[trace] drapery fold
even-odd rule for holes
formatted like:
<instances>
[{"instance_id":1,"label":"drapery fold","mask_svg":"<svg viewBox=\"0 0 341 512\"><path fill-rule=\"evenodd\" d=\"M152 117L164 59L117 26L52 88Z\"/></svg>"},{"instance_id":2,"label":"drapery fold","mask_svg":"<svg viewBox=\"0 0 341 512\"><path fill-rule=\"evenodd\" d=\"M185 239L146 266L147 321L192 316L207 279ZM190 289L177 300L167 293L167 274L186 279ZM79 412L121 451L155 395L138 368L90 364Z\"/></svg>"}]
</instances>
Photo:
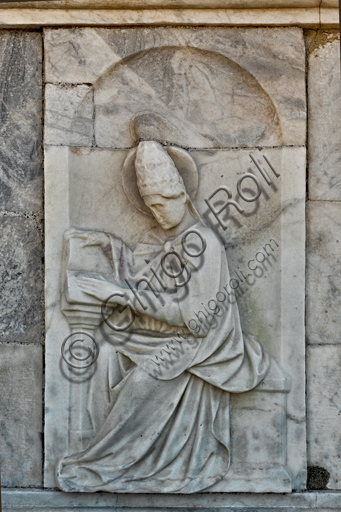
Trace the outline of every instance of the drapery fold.
<instances>
[{"instance_id":1,"label":"drapery fold","mask_svg":"<svg viewBox=\"0 0 341 512\"><path fill-rule=\"evenodd\" d=\"M181 255L191 276L187 286L175 286L175 280L162 272L161 260L170 248L163 233L158 227L148 234L148 243L142 240L133 251L116 239L111 240L111 255L115 275L133 305L138 317L128 332L114 332L106 327L105 339L102 343L97 372L91 381L88 407L96 434L89 447L82 453L66 457L60 461L57 470L57 480L62 491L84 491L189 493L203 491L224 477L229 467L229 392L245 392L254 388L263 380L269 368L270 360L256 339L242 334L237 304L229 284L230 278L226 255L223 245L213 231L199 222L188 231L187 246L193 248L187 252L181 242L183 234L171 241L172 249ZM140 298L147 306L145 310L125 283L128 278L133 286L144 276L148 276L155 289L161 289L151 267L171 293L161 293L164 305L148 286L141 287ZM201 257L188 256L198 246L198 232L207 245Z\"/></svg>"}]
</instances>

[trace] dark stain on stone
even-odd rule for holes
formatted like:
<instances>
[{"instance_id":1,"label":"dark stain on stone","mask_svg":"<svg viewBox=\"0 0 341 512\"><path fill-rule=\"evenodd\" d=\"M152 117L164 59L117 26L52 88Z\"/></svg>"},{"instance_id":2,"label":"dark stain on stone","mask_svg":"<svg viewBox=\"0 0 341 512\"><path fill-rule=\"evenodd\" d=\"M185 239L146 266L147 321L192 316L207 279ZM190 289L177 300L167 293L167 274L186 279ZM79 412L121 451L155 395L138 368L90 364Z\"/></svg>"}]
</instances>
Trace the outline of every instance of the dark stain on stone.
<instances>
[{"instance_id":1,"label":"dark stain on stone","mask_svg":"<svg viewBox=\"0 0 341 512\"><path fill-rule=\"evenodd\" d=\"M313 490L327 490L327 485L329 481L330 474L325 468L317 466L311 466L307 468L307 489L312 491Z\"/></svg>"},{"instance_id":2,"label":"dark stain on stone","mask_svg":"<svg viewBox=\"0 0 341 512\"><path fill-rule=\"evenodd\" d=\"M315 29L309 29L304 31L306 47L308 54L312 53L316 48L320 48L333 41L339 39L339 30L328 29L313 30Z\"/></svg>"}]
</instances>

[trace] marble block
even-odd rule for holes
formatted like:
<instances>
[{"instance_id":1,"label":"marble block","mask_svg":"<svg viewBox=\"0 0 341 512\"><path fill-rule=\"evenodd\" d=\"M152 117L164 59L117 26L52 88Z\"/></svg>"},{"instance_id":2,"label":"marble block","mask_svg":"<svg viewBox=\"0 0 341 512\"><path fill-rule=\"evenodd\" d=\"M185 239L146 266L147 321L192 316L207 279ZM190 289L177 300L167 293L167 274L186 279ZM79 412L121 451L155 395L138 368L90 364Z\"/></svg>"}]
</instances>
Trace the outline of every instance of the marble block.
<instances>
[{"instance_id":1,"label":"marble block","mask_svg":"<svg viewBox=\"0 0 341 512\"><path fill-rule=\"evenodd\" d=\"M306 329L307 339L310 344L337 344L341 342L340 333L340 310L341 304L340 295L341 279L340 275L341 263L341 238L338 233L341 219L341 203L324 201L309 201L307 211L307 270Z\"/></svg>"},{"instance_id":2,"label":"marble block","mask_svg":"<svg viewBox=\"0 0 341 512\"><path fill-rule=\"evenodd\" d=\"M305 9L294 5L287 8L253 8L249 9L215 8L186 8L176 8L116 9L103 7L95 8L85 8L85 1L78 9L76 4L82 0L72 0L76 3L70 8L53 8L54 1L46 0L46 3L39 0L38 4L32 5L21 3L16 5L12 3L8 4L6 8L0 6L0 26L4 28L21 28L25 27L41 29L43 27L53 28L66 27L111 27L182 27L186 26L195 27L277 27L326 28L337 28L339 23L338 18L338 9L312 7ZM212 0L204 0L208 3Z\"/></svg>"},{"instance_id":3,"label":"marble block","mask_svg":"<svg viewBox=\"0 0 341 512\"><path fill-rule=\"evenodd\" d=\"M35 1L24 0L21 4L23 8L57 9L63 10L80 9L117 9L115 10L132 9L170 9L175 10L175 8L190 9L245 9L249 10L258 9L272 9L277 8L282 9L295 7L305 9L316 8L321 5L325 7L338 7L337 0L238 0L177 0L176 4L171 0L49 0L40 0L38 5ZM18 1L13 3L18 5Z\"/></svg>"},{"instance_id":4,"label":"marble block","mask_svg":"<svg viewBox=\"0 0 341 512\"><path fill-rule=\"evenodd\" d=\"M85 29L74 28L66 30L45 30L44 36L44 40L46 55L45 67L46 81L53 83L93 83L97 81L111 65L120 60L118 55L114 61L114 56L112 50L98 33L98 29L93 28Z\"/></svg>"},{"instance_id":5,"label":"marble block","mask_svg":"<svg viewBox=\"0 0 341 512\"><path fill-rule=\"evenodd\" d=\"M330 474L328 489L341 489L341 447L340 442L341 420L341 397L340 392L341 370L341 347L336 345L308 347L307 356L307 420L308 448L308 464L325 468Z\"/></svg>"},{"instance_id":6,"label":"marble block","mask_svg":"<svg viewBox=\"0 0 341 512\"><path fill-rule=\"evenodd\" d=\"M42 348L38 346L32 346L5 344L0 344L0 450L1 484L6 487L18 487L41 486L42 480Z\"/></svg>"},{"instance_id":7,"label":"marble block","mask_svg":"<svg viewBox=\"0 0 341 512\"><path fill-rule=\"evenodd\" d=\"M95 123L95 138L97 147L118 148L131 147L139 138L139 130L134 130L131 123L133 117L143 112L150 115L146 120L150 137L156 138L154 113L163 118L165 141L185 147L208 148L301 145L305 143L305 55L301 29L236 29L232 28L192 29L179 28L117 29L103 29L85 28L49 30L45 33L46 66L45 75L47 82L80 84L94 83Z\"/></svg>"},{"instance_id":8,"label":"marble block","mask_svg":"<svg viewBox=\"0 0 341 512\"><path fill-rule=\"evenodd\" d=\"M321 7L333 8L337 8L339 7L338 0L322 0L322 2L320 4Z\"/></svg>"},{"instance_id":9,"label":"marble block","mask_svg":"<svg viewBox=\"0 0 341 512\"><path fill-rule=\"evenodd\" d=\"M231 438L231 467L224 479L210 488L210 492L288 492L292 489L303 489L305 484L304 315L304 236L305 148L271 148L265 152L244 150L193 150L185 155L186 163L195 162L200 183L194 202L195 207L211 228L217 231L228 255L233 287L237 286L236 295L241 321L242 330L257 337L273 359L272 369L259 387L250 393L232 395L231 402L225 405L227 417L231 415L231 432L225 430L226 442ZM73 242L72 233L108 233L124 238L129 247L135 247L143 232L153 229L155 221L135 208L122 188L122 169L131 151L94 148L73 148L48 146L45 153L46 189L46 318L47 327L46 348L46 383L45 486L56 487L55 467L62 456L86 448L95 434L95 425L88 408L102 403L97 391L105 392L105 382L97 382L98 370L113 357L110 346L102 343L98 360L83 377L66 365L61 356L62 342L75 330L101 337L96 327L100 322L100 303L87 301L73 290L74 282L80 274L108 276L112 271L108 262L97 248ZM255 197L255 184L259 182L261 196L256 202L238 201L244 208L244 215L235 210L223 213L219 218L228 229L222 229L205 202L219 187L228 185L236 198L238 187L244 197ZM216 196L215 207L225 199ZM126 486L121 492L136 492ZM271 178L272 184L268 185L264 177ZM65 282L65 295L60 294ZM173 147L169 150L184 152ZM241 178L244 186L237 185ZM246 426L254 423L253 429Z\"/></svg>"},{"instance_id":10,"label":"marble block","mask_svg":"<svg viewBox=\"0 0 341 512\"><path fill-rule=\"evenodd\" d=\"M42 265L43 250L40 236L30 220L18 217L0 216L0 287L1 291L0 314L0 342L40 343L43 336L43 313L41 303L41 296L43 288Z\"/></svg>"},{"instance_id":11,"label":"marble block","mask_svg":"<svg viewBox=\"0 0 341 512\"><path fill-rule=\"evenodd\" d=\"M341 134L338 128L341 111L340 76L340 40L330 33L326 40L309 55L308 80L309 115L308 131L309 145L309 198L313 200L341 200L341 186L339 175L341 160Z\"/></svg>"},{"instance_id":12,"label":"marble block","mask_svg":"<svg viewBox=\"0 0 341 512\"><path fill-rule=\"evenodd\" d=\"M253 492L283 493L306 488L304 299L305 237L305 63L301 29L193 29L185 28L113 29L77 28L45 31L47 97L52 98L45 141L46 269L46 356L45 485L69 492L153 493L174 494ZM63 101L71 131L69 139L50 127L58 126L60 111L52 106L56 94L76 93L78 88L86 94L80 102ZM90 148L87 140L74 142L74 126L87 127L90 86L93 91L94 136Z\"/></svg>"},{"instance_id":13,"label":"marble block","mask_svg":"<svg viewBox=\"0 0 341 512\"><path fill-rule=\"evenodd\" d=\"M69 87L47 84L45 91L45 144L54 144L80 146L91 146L93 135L93 92L91 87L84 85Z\"/></svg>"},{"instance_id":14,"label":"marble block","mask_svg":"<svg viewBox=\"0 0 341 512\"><path fill-rule=\"evenodd\" d=\"M1 109L0 138L0 209L15 210L36 210L40 208L42 203L42 156L41 152L42 132L42 43L41 34L36 32L14 31L1 30L0 35L0 81L2 85L0 93Z\"/></svg>"},{"instance_id":15,"label":"marble block","mask_svg":"<svg viewBox=\"0 0 341 512\"><path fill-rule=\"evenodd\" d=\"M170 495L166 496L161 494L145 495L147 494L133 495L124 494L114 495L107 493L69 495L58 491L37 489L2 489L2 504L4 512L16 510L38 510L42 512L48 512L52 510L66 512L88 508L95 512L109 510L117 512L151 512L162 512L172 510L183 512L190 510L194 512L274 512L311 511L322 512L339 511L339 493L330 491L321 493L315 492L284 494L250 494L244 493L227 495L223 493L217 494L182 495Z\"/></svg>"},{"instance_id":16,"label":"marble block","mask_svg":"<svg viewBox=\"0 0 341 512\"><path fill-rule=\"evenodd\" d=\"M30 510L34 509L46 512L53 510L67 512L84 508L89 508L93 511L115 510L115 512L151 512L161 512L165 510L175 510L179 512L184 512L189 510L205 512L285 512L313 510L319 512L339 511L339 493L330 491L321 493L315 492L284 494L250 494L244 493L227 495L222 493L218 494L180 495L171 495L165 496L161 494L145 495L111 495L107 493L85 494L70 495L56 491L37 489L2 489L2 503L4 512L15 510Z\"/></svg>"}]
</instances>

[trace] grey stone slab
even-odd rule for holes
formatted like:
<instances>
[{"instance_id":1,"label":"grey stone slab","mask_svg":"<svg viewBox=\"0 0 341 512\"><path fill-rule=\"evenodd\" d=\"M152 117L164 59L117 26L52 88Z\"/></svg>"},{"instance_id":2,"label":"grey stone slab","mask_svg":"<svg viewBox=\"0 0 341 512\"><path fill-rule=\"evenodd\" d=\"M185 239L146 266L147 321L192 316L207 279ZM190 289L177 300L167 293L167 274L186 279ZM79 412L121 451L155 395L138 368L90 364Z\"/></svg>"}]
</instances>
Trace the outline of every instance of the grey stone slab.
<instances>
[{"instance_id":1,"label":"grey stone slab","mask_svg":"<svg viewBox=\"0 0 341 512\"><path fill-rule=\"evenodd\" d=\"M29 343L33 342L40 343L42 338L42 319L41 296L43 285L43 281L41 269L43 252L41 239L39 234L30 220L24 218L7 216L0 216L0 342L20 342Z\"/></svg>"},{"instance_id":2,"label":"grey stone slab","mask_svg":"<svg viewBox=\"0 0 341 512\"><path fill-rule=\"evenodd\" d=\"M42 41L40 33L20 31L0 31L0 124L0 209L15 210L38 210L42 203L42 157L41 148L42 126Z\"/></svg>"},{"instance_id":3,"label":"grey stone slab","mask_svg":"<svg viewBox=\"0 0 341 512\"><path fill-rule=\"evenodd\" d=\"M236 29L232 28L202 29L169 28L135 29L83 29L46 30L46 81L57 83L93 83L95 90L95 122L96 144L100 147L123 148L132 146L143 132L146 137L171 141L184 147L251 147L261 145L301 145L305 144L306 120L305 93L305 54L301 29ZM133 117L144 112L149 114L136 130L131 122ZM155 113L164 120L155 124Z\"/></svg>"},{"instance_id":4,"label":"grey stone slab","mask_svg":"<svg viewBox=\"0 0 341 512\"><path fill-rule=\"evenodd\" d=\"M249 510L253 512L264 510L274 512L278 510L283 511L320 510L340 510L337 501L341 495L335 492L318 493L314 492L287 494L282 495L260 494L211 494L205 493L198 495L166 495L154 494L118 495L106 493L89 494L85 493L63 493L58 491L42 490L5 489L2 494L4 511L11 510L39 510L43 511L54 510L61 510L65 511L78 509L105 510L115 510L115 512L129 512L135 510L141 512L152 510L156 512L170 510L184 511L195 510L214 512L216 510L224 511ZM326 502L327 508L317 508L316 503L318 499L322 503Z\"/></svg>"},{"instance_id":5,"label":"grey stone slab","mask_svg":"<svg viewBox=\"0 0 341 512\"><path fill-rule=\"evenodd\" d=\"M308 465L323 467L330 473L328 489L341 489L341 395L340 391L341 375L341 346L309 346L307 353L307 409L308 417L307 426L308 448ZM332 500L326 503L320 502L321 507L328 507L336 504ZM338 502L341 503L341 494Z\"/></svg>"},{"instance_id":6,"label":"grey stone slab","mask_svg":"<svg viewBox=\"0 0 341 512\"><path fill-rule=\"evenodd\" d=\"M320 46L315 49L309 56L308 83L309 120L308 127L309 149L309 199L341 200L341 183L340 176L341 154L341 133L339 126L341 115L340 68L340 42L335 38L335 34L329 34Z\"/></svg>"},{"instance_id":7,"label":"grey stone slab","mask_svg":"<svg viewBox=\"0 0 341 512\"><path fill-rule=\"evenodd\" d=\"M312 344L335 343L341 343L340 331L341 323L340 313L341 301L341 238L340 234L341 212L341 203L324 201L309 201L307 209L307 260L306 309L306 333L308 342Z\"/></svg>"},{"instance_id":8,"label":"grey stone slab","mask_svg":"<svg viewBox=\"0 0 341 512\"><path fill-rule=\"evenodd\" d=\"M316 498L316 507L319 509L335 509L339 510L340 509L341 497L341 493L339 492L325 491L326 492L321 492L317 493Z\"/></svg>"},{"instance_id":9,"label":"grey stone slab","mask_svg":"<svg viewBox=\"0 0 341 512\"><path fill-rule=\"evenodd\" d=\"M2 486L16 487L35 486L41 485L42 473L42 351L41 346L14 345L0 344L0 450L1 482Z\"/></svg>"},{"instance_id":10,"label":"grey stone slab","mask_svg":"<svg viewBox=\"0 0 341 512\"><path fill-rule=\"evenodd\" d=\"M73 86L57 86L47 83L45 91L45 144L65 145L74 146L91 146L93 135L93 92L91 87L85 85Z\"/></svg>"}]
</instances>

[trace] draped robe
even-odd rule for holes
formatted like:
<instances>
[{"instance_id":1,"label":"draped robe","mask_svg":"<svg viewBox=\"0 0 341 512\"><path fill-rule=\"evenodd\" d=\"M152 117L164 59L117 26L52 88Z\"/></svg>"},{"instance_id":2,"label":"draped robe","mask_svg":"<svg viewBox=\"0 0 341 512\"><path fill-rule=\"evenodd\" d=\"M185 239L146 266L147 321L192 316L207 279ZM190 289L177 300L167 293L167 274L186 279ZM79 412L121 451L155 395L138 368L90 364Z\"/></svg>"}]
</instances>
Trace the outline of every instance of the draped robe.
<instances>
[{"instance_id":1,"label":"draped robe","mask_svg":"<svg viewBox=\"0 0 341 512\"><path fill-rule=\"evenodd\" d=\"M103 324L102 333L105 339L101 346L97 371L90 384L88 408L96 434L86 451L63 458L57 466L57 478L60 488L65 491L82 491L191 493L207 490L227 474L230 462L229 443L229 394L245 392L254 388L263 380L269 369L270 358L256 339L242 333L237 303L229 283L230 277L225 249L217 235L202 223L197 224L171 241L167 240L161 228L155 228L148 233L148 239L140 241L133 251L122 242L112 237L106 252L112 259L115 278L136 314L133 324L124 332L115 331ZM176 255L164 256L171 249L182 257L183 266ZM197 256L202 246L199 234L206 245L203 255ZM150 285L139 280L144 277L150 281ZM166 266L173 259L173 267ZM176 280L171 276L181 274Z\"/></svg>"}]
</instances>

